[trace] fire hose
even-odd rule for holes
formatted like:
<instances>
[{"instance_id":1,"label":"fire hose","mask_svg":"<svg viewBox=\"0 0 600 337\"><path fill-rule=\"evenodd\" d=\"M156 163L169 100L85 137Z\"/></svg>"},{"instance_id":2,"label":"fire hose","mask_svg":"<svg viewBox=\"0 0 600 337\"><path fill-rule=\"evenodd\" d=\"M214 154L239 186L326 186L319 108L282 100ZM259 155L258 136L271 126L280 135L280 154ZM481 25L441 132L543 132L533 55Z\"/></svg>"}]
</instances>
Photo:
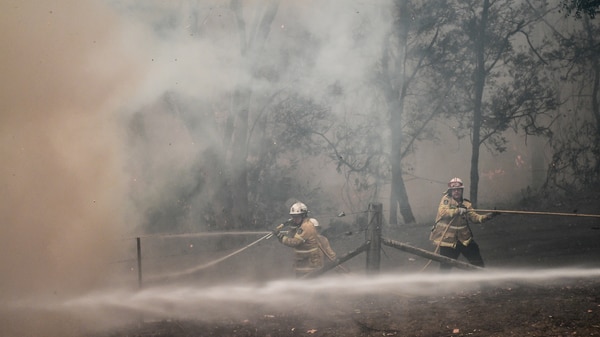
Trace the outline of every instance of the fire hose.
<instances>
[{"instance_id":1,"label":"fire hose","mask_svg":"<svg viewBox=\"0 0 600 337\"><path fill-rule=\"evenodd\" d=\"M204 264L200 265L178 272L165 275L160 275L153 278L154 279L163 279L171 277L176 277L185 276L213 266L226 260L236 255L253 246L266 239L269 239L274 233L269 233L241 248L227 255L217 259Z\"/></svg>"},{"instance_id":2,"label":"fire hose","mask_svg":"<svg viewBox=\"0 0 600 337\"><path fill-rule=\"evenodd\" d=\"M479 212L494 212L498 213L517 214L539 215L562 216L586 217L600 218L600 214L590 214L570 213L552 212L530 211L505 210L501 210L493 209L494 210L486 209L474 209L474 211Z\"/></svg>"}]
</instances>

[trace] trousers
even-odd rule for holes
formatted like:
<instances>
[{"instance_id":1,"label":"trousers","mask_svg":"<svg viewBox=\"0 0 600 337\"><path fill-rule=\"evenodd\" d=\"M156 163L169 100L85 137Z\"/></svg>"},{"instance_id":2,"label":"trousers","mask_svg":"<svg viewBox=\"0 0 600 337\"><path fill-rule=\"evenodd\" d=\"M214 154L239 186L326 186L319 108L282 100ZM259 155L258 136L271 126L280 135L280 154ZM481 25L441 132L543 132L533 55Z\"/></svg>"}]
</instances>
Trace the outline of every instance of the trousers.
<instances>
[{"instance_id":1,"label":"trousers","mask_svg":"<svg viewBox=\"0 0 600 337\"><path fill-rule=\"evenodd\" d=\"M446 257L453 259L457 259L461 254L467 259L469 263L484 268L484 262L482 258L478 244L473 240L465 247L461 242L457 242L456 247L440 247L439 254ZM440 270L450 270L452 267L452 265L445 263L440 263Z\"/></svg>"}]
</instances>

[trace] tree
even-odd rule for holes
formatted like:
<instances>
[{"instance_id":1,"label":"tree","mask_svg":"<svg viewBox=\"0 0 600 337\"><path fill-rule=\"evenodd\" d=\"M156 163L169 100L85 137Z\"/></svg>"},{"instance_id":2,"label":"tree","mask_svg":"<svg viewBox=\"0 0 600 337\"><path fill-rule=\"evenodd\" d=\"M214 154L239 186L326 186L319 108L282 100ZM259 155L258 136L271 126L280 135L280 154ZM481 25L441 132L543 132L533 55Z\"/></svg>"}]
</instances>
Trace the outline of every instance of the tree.
<instances>
[{"instance_id":1,"label":"tree","mask_svg":"<svg viewBox=\"0 0 600 337\"><path fill-rule=\"evenodd\" d=\"M443 107L444 95L453 85L455 78L445 73L438 73L433 67L452 51L436 45L446 43L441 37L451 11L444 1L422 2L399 0L393 2L389 15L383 20L389 20L390 26L381 42L381 54L375 66L369 82L374 87L364 90L370 90L370 94L361 93L360 97L372 97L365 114L353 113L353 125L342 121L334 127L336 131L329 135L323 135L333 152L331 158L337 162L339 171L343 171L355 191L372 191L371 200L377 199L382 185L391 184L390 196L389 223L396 224L399 210L406 224L415 222L403 176L410 165L404 160L415 148L419 140L434 137L427 124L444 111Z\"/></svg>"},{"instance_id":2,"label":"tree","mask_svg":"<svg viewBox=\"0 0 600 337\"><path fill-rule=\"evenodd\" d=\"M556 108L556 96L544 78L543 68L546 64L529 39L533 26L539 19L539 12L524 3L519 4L512 1L495 1L485 0L455 4L459 18L457 29L454 32L454 43L463 46L454 66L462 73L461 85L457 87L461 102L454 102L463 127L458 129L470 131L471 141L470 180L470 199L477 206L479 182L479 160L481 145L489 145L491 151L503 151L506 141L502 134L509 127L530 134L538 134L546 131L546 127L540 123L540 117Z\"/></svg>"},{"instance_id":3,"label":"tree","mask_svg":"<svg viewBox=\"0 0 600 337\"><path fill-rule=\"evenodd\" d=\"M552 136L549 140L553 150L552 159L548 168L548 178L547 187L558 187L561 191L573 194L586 187L595 186L600 182L600 64L597 57L600 53L600 27L588 18L584 18L573 25L573 29L553 29L553 35L557 43L553 51L547 53L547 57L553 61L560 76L561 91L563 98L568 104L558 113Z\"/></svg>"}]
</instances>

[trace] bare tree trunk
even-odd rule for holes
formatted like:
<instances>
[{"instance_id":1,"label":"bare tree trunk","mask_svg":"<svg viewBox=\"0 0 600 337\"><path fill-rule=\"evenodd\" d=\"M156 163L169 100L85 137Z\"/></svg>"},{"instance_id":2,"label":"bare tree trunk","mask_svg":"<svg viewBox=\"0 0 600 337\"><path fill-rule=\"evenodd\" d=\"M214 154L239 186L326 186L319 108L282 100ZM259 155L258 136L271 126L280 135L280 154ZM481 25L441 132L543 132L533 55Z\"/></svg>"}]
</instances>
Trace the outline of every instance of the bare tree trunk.
<instances>
[{"instance_id":1,"label":"bare tree trunk","mask_svg":"<svg viewBox=\"0 0 600 337\"><path fill-rule=\"evenodd\" d=\"M482 107L483 93L485 84L486 74L484 55L485 47L485 32L489 10L489 0L483 0L483 8L479 24L476 45L476 66L474 79L475 83L475 93L473 119L472 144L471 166L470 179L470 199L474 207L477 208L479 176L479 158L481 141L480 136L482 120Z\"/></svg>"},{"instance_id":2,"label":"bare tree trunk","mask_svg":"<svg viewBox=\"0 0 600 337\"><path fill-rule=\"evenodd\" d=\"M399 207L405 223L414 223L415 219L409 202L407 193L402 174L402 118L404 111L404 99L406 91L404 80L405 76L405 64L409 25L410 19L408 11L408 0L396 0L395 4L399 14L394 19L393 32L392 36L397 36L398 49L398 53L394 61L394 67L396 72L395 79L396 83L389 88L394 91L388 95L388 106L390 110L391 144L391 160L392 184L390 200L390 211L389 224L397 224L397 214L396 209Z\"/></svg>"},{"instance_id":3,"label":"bare tree trunk","mask_svg":"<svg viewBox=\"0 0 600 337\"><path fill-rule=\"evenodd\" d=\"M240 83L235 90L232 101L232 109L235 119L230 161L232 166L231 175L232 186L231 193L233 222L236 228L242 227L248 220L249 211L248 206L248 170L247 166L248 150L248 129L252 94L251 83ZM269 34L271 25L277 12L279 4L278 0L271 0L257 27L256 35L248 34L242 12L242 6L239 0L232 0L230 4L232 10L235 14L239 32L241 53L245 58L250 71L254 68Z\"/></svg>"},{"instance_id":4,"label":"bare tree trunk","mask_svg":"<svg viewBox=\"0 0 600 337\"><path fill-rule=\"evenodd\" d=\"M391 157L391 174L390 208L389 221L390 224L397 224L397 209L399 209L405 223L413 223L416 221L411 208L402 174L402 134L401 130L402 104L392 104L391 115Z\"/></svg>"},{"instance_id":5,"label":"bare tree trunk","mask_svg":"<svg viewBox=\"0 0 600 337\"><path fill-rule=\"evenodd\" d=\"M592 65L591 70L593 81L591 92L591 108L595 123L595 129L596 131L592 151L595 155L596 159L595 172L600 172L600 63L597 57L592 59ZM589 48L593 51L594 47L596 38L594 36L593 27L588 18L586 16L585 22L585 26L588 33ZM592 178L596 181L598 181L598 176Z\"/></svg>"},{"instance_id":6,"label":"bare tree trunk","mask_svg":"<svg viewBox=\"0 0 600 337\"><path fill-rule=\"evenodd\" d=\"M394 184L396 197L398 195L398 202L397 207L399 207L401 215L402 215L405 223L415 223L416 221L410 205L407 193L405 184L403 178L400 176Z\"/></svg>"}]
</instances>

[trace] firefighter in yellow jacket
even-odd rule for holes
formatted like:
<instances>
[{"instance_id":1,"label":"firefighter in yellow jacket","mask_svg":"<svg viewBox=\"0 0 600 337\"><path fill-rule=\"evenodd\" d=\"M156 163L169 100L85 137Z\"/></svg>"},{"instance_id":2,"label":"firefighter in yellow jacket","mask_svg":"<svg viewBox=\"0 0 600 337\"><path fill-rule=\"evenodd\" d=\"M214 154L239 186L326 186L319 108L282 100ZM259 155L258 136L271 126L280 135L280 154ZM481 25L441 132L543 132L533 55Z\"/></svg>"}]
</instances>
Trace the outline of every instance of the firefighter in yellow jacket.
<instances>
[{"instance_id":1,"label":"firefighter in yellow jacket","mask_svg":"<svg viewBox=\"0 0 600 337\"><path fill-rule=\"evenodd\" d=\"M483 215L477 214L474 210L470 201L463 198L464 185L461 179L454 177L448 184L448 189L444 194L440 202L435 223L430 235L430 239L439 249L439 254L448 258L457 259L461 254L472 264L480 267L484 267L484 262L481 255L479 247L473 238L473 235L469 223L482 223L491 219L499 214L495 212ZM440 270L448 270L452 268L450 264L441 263Z\"/></svg>"},{"instance_id":2,"label":"firefighter in yellow jacket","mask_svg":"<svg viewBox=\"0 0 600 337\"><path fill-rule=\"evenodd\" d=\"M313 224L308 217L308 210L306 205L300 202L296 202L290 207L291 223L291 228L286 235L280 231L276 231L277 238L285 245L294 248L295 252L295 262L294 264L296 276L299 278L315 270L320 269L324 266L324 252L319 248L318 233Z\"/></svg>"}]
</instances>

